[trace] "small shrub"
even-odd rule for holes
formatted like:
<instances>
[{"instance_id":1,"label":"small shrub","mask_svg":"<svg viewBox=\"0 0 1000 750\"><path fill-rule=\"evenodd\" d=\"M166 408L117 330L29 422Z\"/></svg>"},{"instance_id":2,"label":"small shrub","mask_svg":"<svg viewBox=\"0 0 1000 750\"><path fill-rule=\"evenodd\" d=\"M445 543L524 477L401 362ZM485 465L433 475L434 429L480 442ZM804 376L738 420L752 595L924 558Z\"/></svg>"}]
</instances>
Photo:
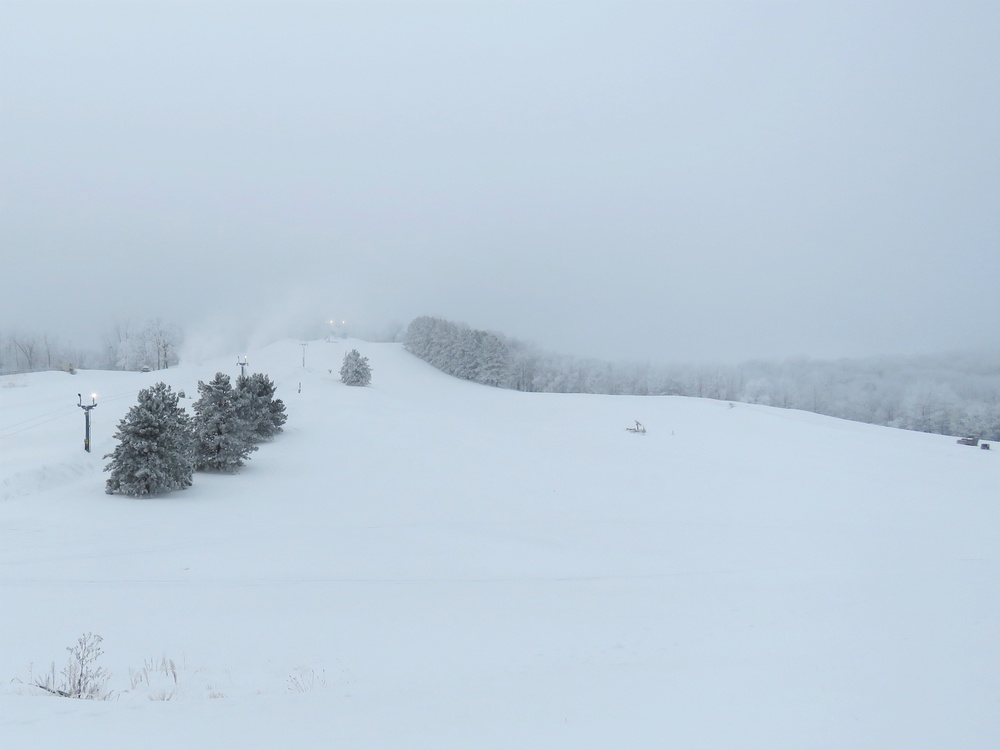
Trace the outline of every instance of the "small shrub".
<instances>
[{"instance_id":1,"label":"small shrub","mask_svg":"<svg viewBox=\"0 0 1000 750\"><path fill-rule=\"evenodd\" d=\"M134 690L144 683L147 687L152 687L151 675L162 672L168 678L172 678L173 684L177 686L178 682L177 668L174 660L165 656L160 659L158 664L155 660L146 660L141 668L134 670L130 668L129 670L131 689Z\"/></svg>"},{"instance_id":2,"label":"small shrub","mask_svg":"<svg viewBox=\"0 0 1000 750\"><path fill-rule=\"evenodd\" d=\"M309 669L299 668L296 674L290 675L287 682L289 691L295 693L302 693L309 692L317 688L326 687L325 672L321 672L318 676L315 669Z\"/></svg>"},{"instance_id":3,"label":"small shrub","mask_svg":"<svg viewBox=\"0 0 1000 750\"><path fill-rule=\"evenodd\" d=\"M65 648L71 655L61 673L62 680L57 678L55 665L53 661L49 673L32 681L36 686L53 694L71 698L94 700L107 700L112 694L105 689L111 675L101 667L96 666L96 662L104 653L100 645L103 641L102 637L88 632L79 638L77 645Z\"/></svg>"}]
</instances>

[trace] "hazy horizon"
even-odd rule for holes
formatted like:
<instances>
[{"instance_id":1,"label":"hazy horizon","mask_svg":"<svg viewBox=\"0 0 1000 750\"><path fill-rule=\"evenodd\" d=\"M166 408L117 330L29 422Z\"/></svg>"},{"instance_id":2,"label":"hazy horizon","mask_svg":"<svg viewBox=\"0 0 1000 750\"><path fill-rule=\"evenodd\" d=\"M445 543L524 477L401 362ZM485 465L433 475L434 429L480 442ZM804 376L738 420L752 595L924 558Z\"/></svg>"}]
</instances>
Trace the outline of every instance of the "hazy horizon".
<instances>
[{"instance_id":1,"label":"hazy horizon","mask_svg":"<svg viewBox=\"0 0 1000 750\"><path fill-rule=\"evenodd\" d=\"M620 361L721 362L795 357L834 358L996 348L1000 344L995 306L1000 267L1000 7L988 2L594 2L206 3L135 2L0 2L0 236L8 282L0 301L0 331L45 331L90 346L118 320L161 317L197 336L295 335L332 318L347 320L347 332L378 332L427 314L502 333L555 352Z\"/></svg>"}]
</instances>

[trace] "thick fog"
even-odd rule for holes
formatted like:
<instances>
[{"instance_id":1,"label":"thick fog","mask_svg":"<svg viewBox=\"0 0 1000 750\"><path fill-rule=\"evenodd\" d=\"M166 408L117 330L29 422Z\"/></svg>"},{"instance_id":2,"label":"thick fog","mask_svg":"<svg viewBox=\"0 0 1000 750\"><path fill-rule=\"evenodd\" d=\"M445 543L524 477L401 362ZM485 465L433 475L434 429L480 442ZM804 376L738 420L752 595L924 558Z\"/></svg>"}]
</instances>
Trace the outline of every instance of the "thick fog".
<instances>
[{"instance_id":1,"label":"thick fog","mask_svg":"<svg viewBox=\"0 0 1000 750\"><path fill-rule=\"evenodd\" d=\"M576 355L650 361L733 361L753 357L824 357L996 347L1000 312L1000 5L994 2L418 2L236 2L0 3L0 244L4 265L0 331L35 331L91 344L118 320L162 317L194 336L303 335L336 318L349 333L387 332L419 315L437 315Z\"/></svg>"}]
</instances>

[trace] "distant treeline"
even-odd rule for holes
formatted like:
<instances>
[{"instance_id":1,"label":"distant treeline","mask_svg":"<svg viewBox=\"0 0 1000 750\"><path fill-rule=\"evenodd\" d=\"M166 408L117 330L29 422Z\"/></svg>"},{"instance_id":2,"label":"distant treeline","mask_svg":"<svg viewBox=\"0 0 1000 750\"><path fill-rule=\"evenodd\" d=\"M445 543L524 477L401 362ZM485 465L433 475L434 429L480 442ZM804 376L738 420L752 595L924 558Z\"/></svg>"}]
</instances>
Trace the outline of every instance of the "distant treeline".
<instances>
[{"instance_id":1,"label":"distant treeline","mask_svg":"<svg viewBox=\"0 0 1000 750\"><path fill-rule=\"evenodd\" d=\"M491 386L510 387L510 370L511 356L504 339L497 334L468 328L442 319L424 316L412 321L405 334L404 345L407 350L444 372L457 377Z\"/></svg>"},{"instance_id":2,"label":"distant treeline","mask_svg":"<svg viewBox=\"0 0 1000 750\"><path fill-rule=\"evenodd\" d=\"M0 374L6 374L53 370L97 369L116 370L159 370L177 364L182 335L179 327L156 319L139 323L127 320L116 323L104 334L102 347L95 349L82 348L65 343L53 335L22 332L0 332Z\"/></svg>"},{"instance_id":3,"label":"distant treeline","mask_svg":"<svg viewBox=\"0 0 1000 750\"><path fill-rule=\"evenodd\" d=\"M878 357L829 361L794 359L777 362L754 361L732 366L622 364L553 354L495 332L482 331L437 318L425 316L413 320L406 332L403 345L414 354L450 375L484 384L523 391L628 395L681 395L798 409L863 422L919 431L1000 440L1000 352L989 354L966 353L915 357Z\"/></svg>"}]
</instances>

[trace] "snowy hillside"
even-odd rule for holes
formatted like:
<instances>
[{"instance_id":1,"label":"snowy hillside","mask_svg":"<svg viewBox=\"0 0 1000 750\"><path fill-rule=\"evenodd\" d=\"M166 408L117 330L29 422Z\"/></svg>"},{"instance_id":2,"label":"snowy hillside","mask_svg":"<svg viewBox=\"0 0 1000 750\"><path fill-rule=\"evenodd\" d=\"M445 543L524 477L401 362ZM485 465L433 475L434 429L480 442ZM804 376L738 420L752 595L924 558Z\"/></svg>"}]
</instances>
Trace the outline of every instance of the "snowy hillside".
<instances>
[{"instance_id":1,"label":"snowy hillside","mask_svg":"<svg viewBox=\"0 0 1000 750\"><path fill-rule=\"evenodd\" d=\"M103 468L116 425L143 388L162 379L194 400L197 381L240 372L233 358L145 374L116 372L47 373L0 378L0 740L3 747L202 748L816 748L997 748L1000 741L1000 453L956 445L955 439L850 423L798 412L696 399L528 394L485 387L447 377L393 344L309 342L285 341L249 354L250 370L268 373L289 410L287 428L235 475L195 475L193 488L146 501L104 494ZM86 631L101 635L113 701L89 702L54 697L30 686L29 677L66 664L67 650ZM374 380L368 388L347 388L337 374L345 351L357 347L370 361ZM92 454L83 452L84 418L76 397L96 393ZM649 429L644 436L625 431L638 419Z\"/></svg>"}]
</instances>

